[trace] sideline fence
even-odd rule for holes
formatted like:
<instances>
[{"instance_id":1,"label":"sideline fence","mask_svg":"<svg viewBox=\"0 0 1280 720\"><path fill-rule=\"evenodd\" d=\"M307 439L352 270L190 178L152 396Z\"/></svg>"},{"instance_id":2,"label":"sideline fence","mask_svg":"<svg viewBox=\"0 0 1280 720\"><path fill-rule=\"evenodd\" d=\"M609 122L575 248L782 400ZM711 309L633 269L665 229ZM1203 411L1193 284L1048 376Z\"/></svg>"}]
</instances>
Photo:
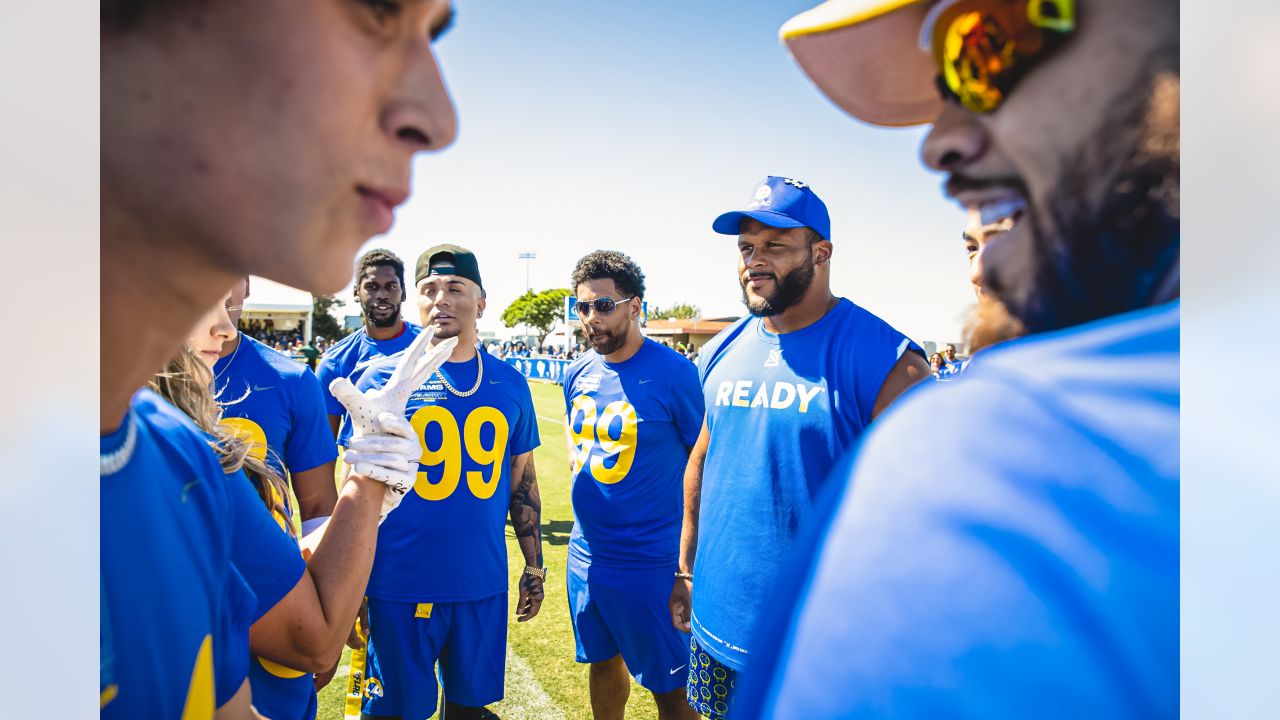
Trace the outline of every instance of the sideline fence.
<instances>
[{"instance_id":1,"label":"sideline fence","mask_svg":"<svg viewBox=\"0 0 1280 720\"><path fill-rule=\"evenodd\" d=\"M547 357L533 356L529 357L508 357L504 361L519 371L528 379L561 384L570 360Z\"/></svg>"}]
</instances>

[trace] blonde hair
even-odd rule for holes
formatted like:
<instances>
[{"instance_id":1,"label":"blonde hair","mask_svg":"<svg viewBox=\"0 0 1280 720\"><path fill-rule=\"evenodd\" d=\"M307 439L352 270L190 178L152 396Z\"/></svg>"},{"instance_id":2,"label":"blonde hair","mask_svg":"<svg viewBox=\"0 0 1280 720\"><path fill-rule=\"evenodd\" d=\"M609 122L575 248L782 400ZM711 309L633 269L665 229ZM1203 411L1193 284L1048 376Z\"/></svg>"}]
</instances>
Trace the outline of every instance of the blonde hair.
<instances>
[{"instance_id":1,"label":"blonde hair","mask_svg":"<svg viewBox=\"0 0 1280 720\"><path fill-rule=\"evenodd\" d=\"M288 490L285 480L263 461L249 454L251 448L244 440L221 425L222 408L211 390L213 379L211 370L185 345L178 355L171 359L162 372L155 374L149 383L151 388L192 419L198 427L213 437L208 442L214 450L225 473L229 474L243 470L253 484L267 508L282 518L288 518L290 514L287 504ZM293 534L292 523L284 522L288 533Z\"/></svg>"}]
</instances>

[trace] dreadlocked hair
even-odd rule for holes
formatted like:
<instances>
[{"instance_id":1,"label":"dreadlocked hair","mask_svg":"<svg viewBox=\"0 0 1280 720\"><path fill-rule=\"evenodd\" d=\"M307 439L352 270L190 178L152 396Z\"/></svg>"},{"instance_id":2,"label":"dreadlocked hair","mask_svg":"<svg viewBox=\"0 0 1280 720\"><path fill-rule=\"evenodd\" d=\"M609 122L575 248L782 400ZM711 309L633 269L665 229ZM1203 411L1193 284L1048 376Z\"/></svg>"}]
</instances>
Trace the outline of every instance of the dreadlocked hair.
<instances>
[{"instance_id":1,"label":"dreadlocked hair","mask_svg":"<svg viewBox=\"0 0 1280 720\"><path fill-rule=\"evenodd\" d=\"M262 460L250 455L250 446L239 436L229 431L220 424L222 408L210 389L213 379L210 369L185 345L180 353L170 360L163 371L154 375L149 384L151 388L184 413L201 429L212 436L208 441L215 452L223 471L228 474L243 470L270 512L281 518L291 517L287 503L288 489L283 478ZM285 522L286 531L292 535L294 531L292 523Z\"/></svg>"}]
</instances>

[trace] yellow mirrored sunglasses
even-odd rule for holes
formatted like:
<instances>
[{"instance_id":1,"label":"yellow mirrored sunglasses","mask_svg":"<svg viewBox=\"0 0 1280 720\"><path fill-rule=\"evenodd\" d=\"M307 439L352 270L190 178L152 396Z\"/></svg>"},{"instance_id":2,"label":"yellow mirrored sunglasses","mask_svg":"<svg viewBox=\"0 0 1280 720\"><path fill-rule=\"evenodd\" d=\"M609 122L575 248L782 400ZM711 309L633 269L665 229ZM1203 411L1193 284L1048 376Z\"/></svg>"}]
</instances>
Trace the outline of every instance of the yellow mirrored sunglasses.
<instances>
[{"instance_id":1,"label":"yellow mirrored sunglasses","mask_svg":"<svg viewBox=\"0 0 1280 720\"><path fill-rule=\"evenodd\" d=\"M938 84L944 99L956 101L973 112L988 113L997 109L1020 78L1040 59L1074 30L1076 24L1075 1L1070 0L945 0L931 9L922 27L921 46L932 53L939 71Z\"/></svg>"}]
</instances>

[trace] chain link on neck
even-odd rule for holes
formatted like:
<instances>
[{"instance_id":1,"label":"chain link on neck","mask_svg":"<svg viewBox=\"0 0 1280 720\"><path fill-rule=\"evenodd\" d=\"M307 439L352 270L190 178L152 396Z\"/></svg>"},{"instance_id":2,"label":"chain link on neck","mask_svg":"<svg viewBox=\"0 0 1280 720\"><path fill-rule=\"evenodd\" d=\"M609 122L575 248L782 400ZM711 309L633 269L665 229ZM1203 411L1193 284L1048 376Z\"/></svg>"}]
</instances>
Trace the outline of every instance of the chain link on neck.
<instances>
[{"instance_id":1,"label":"chain link on neck","mask_svg":"<svg viewBox=\"0 0 1280 720\"><path fill-rule=\"evenodd\" d=\"M483 378L483 364L481 356L481 351L476 350L477 370L477 377L474 385L470 390L463 392L456 389L451 385L442 373L442 368L436 370L436 374L447 390L454 395L460 397L468 397L476 393L480 388Z\"/></svg>"}]
</instances>

